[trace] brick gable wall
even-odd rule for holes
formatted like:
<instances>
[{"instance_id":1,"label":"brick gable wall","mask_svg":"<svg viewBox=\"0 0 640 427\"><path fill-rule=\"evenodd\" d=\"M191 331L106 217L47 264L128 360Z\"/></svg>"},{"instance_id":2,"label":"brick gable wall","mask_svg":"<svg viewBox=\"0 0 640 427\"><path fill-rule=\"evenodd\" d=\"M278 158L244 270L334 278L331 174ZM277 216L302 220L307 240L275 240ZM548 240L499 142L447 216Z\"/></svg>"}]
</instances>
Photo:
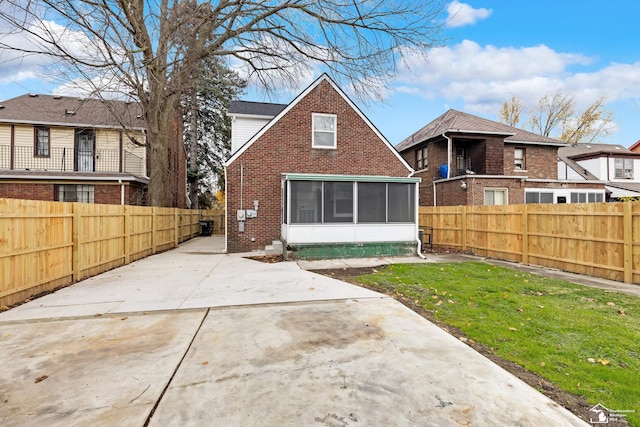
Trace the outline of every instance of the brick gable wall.
<instances>
[{"instance_id":1,"label":"brick gable wall","mask_svg":"<svg viewBox=\"0 0 640 427\"><path fill-rule=\"evenodd\" d=\"M281 233L281 173L294 173L395 176L406 177L410 174L407 168L327 81L322 81L302 99L284 116L227 167L228 249L231 253L262 249L273 240L278 239ZM312 113L337 114L337 149L331 150L312 148ZM258 217L245 220L245 232L238 232L237 209L253 209L253 200L259 201Z\"/></svg>"}]
</instances>

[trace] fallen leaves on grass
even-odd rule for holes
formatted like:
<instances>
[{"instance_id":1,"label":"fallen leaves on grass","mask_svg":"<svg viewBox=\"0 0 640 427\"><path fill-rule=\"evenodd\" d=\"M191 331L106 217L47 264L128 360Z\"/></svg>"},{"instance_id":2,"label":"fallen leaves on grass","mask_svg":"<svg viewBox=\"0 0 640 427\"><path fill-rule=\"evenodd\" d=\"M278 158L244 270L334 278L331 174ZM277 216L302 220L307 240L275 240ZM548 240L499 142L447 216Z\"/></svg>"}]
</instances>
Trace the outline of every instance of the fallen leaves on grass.
<instances>
[{"instance_id":1,"label":"fallen leaves on grass","mask_svg":"<svg viewBox=\"0 0 640 427\"><path fill-rule=\"evenodd\" d=\"M517 328L513 327L512 327L507 328L511 331L517 331Z\"/></svg>"}]
</instances>

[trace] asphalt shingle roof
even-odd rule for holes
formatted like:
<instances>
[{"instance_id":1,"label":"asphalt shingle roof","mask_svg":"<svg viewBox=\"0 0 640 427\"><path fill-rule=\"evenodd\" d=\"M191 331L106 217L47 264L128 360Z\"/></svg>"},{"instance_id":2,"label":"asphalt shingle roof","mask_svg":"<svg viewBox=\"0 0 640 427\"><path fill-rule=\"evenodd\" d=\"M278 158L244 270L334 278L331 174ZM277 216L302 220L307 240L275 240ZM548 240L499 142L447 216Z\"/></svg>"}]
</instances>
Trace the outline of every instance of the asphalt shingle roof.
<instances>
[{"instance_id":1,"label":"asphalt shingle roof","mask_svg":"<svg viewBox=\"0 0 640 427\"><path fill-rule=\"evenodd\" d=\"M552 138L546 137L514 127L466 113L451 109L446 112L398 144L395 148L401 152L427 140L441 135L446 132L458 132L471 133L475 132L484 133L491 133L501 135L507 135L504 142L526 142L548 144L564 144L563 142Z\"/></svg>"},{"instance_id":2,"label":"asphalt shingle roof","mask_svg":"<svg viewBox=\"0 0 640 427\"><path fill-rule=\"evenodd\" d=\"M231 101L228 110L228 114L242 114L274 117L288 106L285 104L266 103L245 101Z\"/></svg>"},{"instance_id":3,"label":"asphalt shingle roof","mask_svg":"<svg viewBox=\"0 0 640 427\"><path fill-rule=\"evenodd\" d=\"M102 100L91 98L80 98L52 95L28 94L0 102L0 122L52 125L84 126L116 128L142 129L146 127L145 122L141 115L141 110L137 103L111 100Z\"/></svg>"}]
</instances>

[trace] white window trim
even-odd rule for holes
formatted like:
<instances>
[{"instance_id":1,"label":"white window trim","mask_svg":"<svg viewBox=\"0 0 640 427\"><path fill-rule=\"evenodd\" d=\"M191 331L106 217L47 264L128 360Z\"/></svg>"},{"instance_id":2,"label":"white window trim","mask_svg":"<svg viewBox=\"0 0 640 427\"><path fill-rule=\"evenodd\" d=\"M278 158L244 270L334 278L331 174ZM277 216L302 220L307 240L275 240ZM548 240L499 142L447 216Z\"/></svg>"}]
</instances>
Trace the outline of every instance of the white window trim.
<instances>
[{"instance_id":1,"label":"white window trim","mask_svg":"<svg viewBox=\"0 0 640 427\"><path fill-rule=\"evenodd\" d=\"M333 114L316 113L312 113L312 148L333 150L337 149L337 115ZM315 117L332 117L334 120L334 126L333 137L333 146L328 146L316 145L315 140L315 131L316 133L315 124ZM328 131L322 130L318 130L318 132L331 133Z\"/></svg>"}]
</instances>

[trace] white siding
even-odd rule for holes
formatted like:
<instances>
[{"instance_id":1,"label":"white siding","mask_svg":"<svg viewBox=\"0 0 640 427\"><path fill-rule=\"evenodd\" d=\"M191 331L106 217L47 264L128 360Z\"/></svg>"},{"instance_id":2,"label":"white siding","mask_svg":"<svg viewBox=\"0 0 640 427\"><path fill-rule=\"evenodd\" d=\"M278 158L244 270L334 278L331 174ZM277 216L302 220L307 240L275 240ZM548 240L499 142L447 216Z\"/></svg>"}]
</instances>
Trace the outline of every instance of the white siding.
<instances>
[{"instance_id":1,"label":"white siding","mask_svg":"<svg viewBox=\"0 0 640 427\"><path fill-rule=\"evenodd\" d=\"M270 121L270 119L260 118L236 117L232 117L232 133L231 156L248 141L252 137Z\"/></svg>"},{"instance_id":2,"label":"white siding","mask_svg":"<svg viewBox=\"0 0 640 427\"><path fill-rule=\"evenodd\" d=\"M283 238L290 244L333 243L357 243L380 242L397 242L418 241L417 228L415 224L307 224L300 224L292 225L282 224L282 231Z\"/></svg>"},{"instance_id":3,"label":"white siding","mask_svg":"<svg viewBox=\"0 0 640 427\"><path fill-rule=\"evenodd\" d=\"M607 180L606 158L595 158L597 159L582 160L577 162L580 167L582 167L592 174L596 176L600 180Z\"/></svg>"},{"instance_id":4,"label":"white siding","mask_svg":"<svg viewBox=\"0 0 640 427\"><path fill-rule=\"evenodd\" d=\"M558 161L558 179L561 180L582 181L587 180L579 174L572 168L562 161Z\"/></svg>"}]
</instances>

